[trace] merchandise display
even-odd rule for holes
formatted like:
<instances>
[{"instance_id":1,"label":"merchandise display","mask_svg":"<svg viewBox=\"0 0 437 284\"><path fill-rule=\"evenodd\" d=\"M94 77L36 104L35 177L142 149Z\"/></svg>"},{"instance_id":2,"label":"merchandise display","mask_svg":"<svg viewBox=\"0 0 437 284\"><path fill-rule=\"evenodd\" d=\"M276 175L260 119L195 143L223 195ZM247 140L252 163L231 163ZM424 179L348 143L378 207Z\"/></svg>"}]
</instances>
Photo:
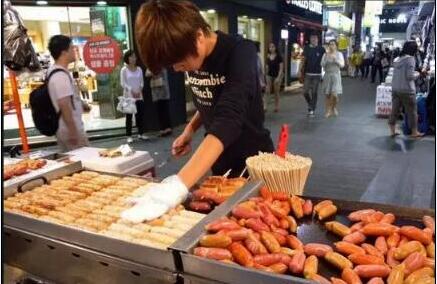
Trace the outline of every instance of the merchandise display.
<instances>
[{"instance_id":1,"label":"merchandise display","mask_svg":"<svg viewBox=\"0 0 437 284\"><path fill-rule=\"evenodd\" d=\"M156 248L165 249L174 242L205 216L201 214L187 211L180 204L159 218L146 223L134 224L125 221L120 218L121 213L131 206L128 198L142 193L147 190L147 180L129 177L118 177L87 171L82 172L51 181L49 185L44 185L22 193L17 193L4 201L5 211L23 215L41 220L71 227Z\"/></svg>"},{"instance_id":2,"label":"merchandise display","mask_svg":"<svg viewBox=\"0 0 437 284\"><path fill-rule=\"evenodd\" d=\"M302 195L306 181L313 161L309 158L291 154L286 152L284 158L272 153L261 153L256 156L250 157L245 161L251 178L258 180L262 180L272 191L279 192L284 191L290 194Z\"/></svg>"},{"instance_id":3,"label":"merchandise display","mask_svg":"<svg viewBox=\"0 0 437 284\"><path fill-rule=\"evenodd\" d=\"M313 280L319 283L363 283L377 277L390 283L412 283L416 280L435 282L434 272L427 272L435 270L435 236L434 219L430 216L424 216L421 225L407 225L404 220L400 220L392 213L384 213L376 209L360 209L348 213L343 222L335 220L339 209L332 200L323 200L312 205L312 201L295 195L289 196L283 193L269 191L265 186L259 190L259 195L237 204L232 210L229 217L224 216L206 225L207 234L200 237L198 245L192 251L194 255L219 261L228 264L239 265L249 268L277 274L288 274ZM308 222L319 223L319 228L332 238L334 242L312 242L296 235ZM319 268L324 265L325 271ZM326 274L326 266L330 272Z\"/></svg>"},{"instance_id":4,"label":"merchandise display","mask_svg":"<svg viewBox=\"0 0 437 284\"><path fill-rule=\"evenodd\" d=\"M238 178L228 178L220 176L211 176L206 178L198 188L192 191L192 200L189 204L190 209L199 212L208 212L212 210L214 206L219 205L226 200L247 183L247 179L242 177Z\"/></svg>"}]
</instances>

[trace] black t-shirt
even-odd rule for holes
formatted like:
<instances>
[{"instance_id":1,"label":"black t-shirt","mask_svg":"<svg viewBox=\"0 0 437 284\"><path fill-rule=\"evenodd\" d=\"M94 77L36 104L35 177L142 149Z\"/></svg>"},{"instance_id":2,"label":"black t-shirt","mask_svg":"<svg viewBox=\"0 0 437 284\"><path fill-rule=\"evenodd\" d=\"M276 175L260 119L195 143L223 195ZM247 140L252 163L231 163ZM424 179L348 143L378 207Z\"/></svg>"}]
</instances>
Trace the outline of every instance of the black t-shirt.
<instances>
[{"instance_id":1,"label":"black t-shirt","mask_svg":"<svg viewBox=\"0 0 437 284\"><path fill-rule=\"evenodd\" d=\"M262 104L261 89L259 82L257 68L257 55L255 45L251 42L238 37L228 35L217 31L218 39L213 51L205 60L200 70L187 73L187 78L193 93L193 101L199 113L207 134L211 134L218 138L224 145L224 151L212 168L213 174L221 175L232 168L231 175L239 175L245 166L245 159L250 156L255 155L260 151L272 152L274 148L269 132L264 126L264 113Z\"/></svg>"},{"instance_id":2,"label":"black t-shirt","mask_svg":"<svg viewBox=\"0 0 437 284\"><path fill-rule=\"evenodd\" d=\"M321 61L322 57L325 52L325 49L321 46L316 46L314 47L310 45L306 45L304 49L305 67L304 71L305 73L316 74L321 74Z\"/></svg>"},{"instance_id":3,"label":"black t-shirt","mask_svg":"<svg viewBox=\"0 0 437 284\"><path fill-rule=\"evenodd\" d=\"M268 74L266 75L273 77L277 77L279 73L280 63L284 62L283 61L282 57L278 54L276 54L275 58L272 60L269 55L267 58L268 72Z\"/></svg>"}]
</instances>

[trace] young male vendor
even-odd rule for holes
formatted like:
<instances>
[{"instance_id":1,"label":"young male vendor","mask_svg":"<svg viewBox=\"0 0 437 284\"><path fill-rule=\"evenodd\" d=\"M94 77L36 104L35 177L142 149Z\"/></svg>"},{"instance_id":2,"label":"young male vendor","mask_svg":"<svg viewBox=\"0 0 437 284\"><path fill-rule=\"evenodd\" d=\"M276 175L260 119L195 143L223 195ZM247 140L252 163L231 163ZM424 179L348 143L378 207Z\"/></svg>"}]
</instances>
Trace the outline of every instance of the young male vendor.
<instances>
[{"instance_id":1,"label":"young male vendor","mask_svg":"<svg viewBox=\"0 0 437 284\"><path fill-rule=\"evenodd\" d=\"M178 157L188 154L191 150L191 141L195 132L203 125L206 131L205 137L191 158L177 174L166 179L156 189L156 195L152 198L171 207L186 196L177 196L172 199L169 195L182 195L211 169L214 175L222 175L231 170L231 175L238 176L245 166L246 158L255 155L260 151L267 152L275 151L268 130L264 128L264 112L257 70L257 58L256 47L252 42L220 32L212 31L201 15L198 9L193 3L183 0L152 0L142 6L136 18L136 40L140 55L144 63L152 72L157 73L163 68L173 67L175 71L187 71L187 78L193 94L193 98L197 111L182 133L173 143L172 154ZM165 191L167 196L163 197Z\"/></svg>"}]
</instances>

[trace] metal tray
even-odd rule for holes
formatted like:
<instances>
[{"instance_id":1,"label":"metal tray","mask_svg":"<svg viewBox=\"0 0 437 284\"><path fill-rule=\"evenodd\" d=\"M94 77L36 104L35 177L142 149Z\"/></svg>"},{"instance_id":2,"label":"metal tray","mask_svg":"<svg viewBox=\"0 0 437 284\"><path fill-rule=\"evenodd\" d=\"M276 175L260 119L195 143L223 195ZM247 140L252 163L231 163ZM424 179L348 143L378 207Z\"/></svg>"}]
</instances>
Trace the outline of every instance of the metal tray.
<instances>
[{"instance_id":1,"label":"metal tray","mask_svg":"<svg viewBox=\"0 0 437 284\"><path fill-rule=\"evenodd\" d=\"M177 253L172 250L164 250L153 248L108 237L98 234L40 220L9 212L4 212L4 221L6 225L12 228L39 235L46 238L51 238L58 241L79 246L115 257L147 266L174 272L180 271L180 258L173 256ZM197 227L202 228L212 220L206 216L194 227L181 237L181 239L192 238L188 236L197 236L201 231L193 229ZM221 205L216 207L212 212L225 208L227 201ZM102 173L115 176L125 177L126 175L107 173Z\"/></svg>"},{"instance_id":2,"label":"metal tray","mask_svg":"<svg viewBox=\"0 0 437 284\"><path fill-rule=\"evenodd\" d=\"M5 262L10 266L19 268L40 278L55 283L80 283L84 284L99 283L106 283L110 284L123 283L130 283L134 284L147 283L155 284L164 283L176 283L177 279L177 274L175 273L141 265L121 259L73 245L62 242L36 234L5 226L3 232L3 239L7 248L5 252Z\"/></svg>"},{"instance_id":3,"label":"metal tray","mask_svg":"<svg viewBox=\"0 0 437 284\"><path fill-rule=\"evenodd\" d=\"M3 198L6 198L14 194L19 190L27 190L35 187L39 184L41 179L45 181L56 179L65 176L70 175L82 169L82 165L80 161L64 163L63 161L56 161L53 163L63 163L64 165L60 164L59 167L46 169L42 168L38 170L38 173L32 172L22 176L22 177L14 183L12 179L7 186L4 186L5 182L6 181L2 181L3 186ZM25 176L28 175L28 177Z\"/></svg>"},{"instance_id":4,"label":"metal tray","mask_svg":"<svg viewBox=\"0 0 437 284\"><path fill-rule=\"evenodd\" d=\"M279 275L246 268L241 266L231 265L220 262L199 257L192 254L192 250L196 247L201 237L206 233L203 226L196 226L191 232L198 236L186 235L170 247L178 252L182 265L181 269L186 277L190 279L191 283L241 283L242 279L247 283L280 283L313 283L303 278L289 275ZM391 212L396 215L397 219L396 223L400 225L408 224L419 225L424 214L434 216L436 212L426 209L417 209L370 203L339 200L332 199L339 209L339 211L334 219L347 225L351 224L345 216L352 211L368 208L372 208L377 209L383 212ZM308 217L299 220L299 226L297 235L304 243L317 242L332 245L333 242L340 240L338 237L331 233L327 232L322 223ZM258 195L261 184L259 183L243 189L221 208L213 212L204 219L204 221L212 221L229 214L236 204L249 198ZM339 275L339 271L335 269L324 261L320 261L319 266L319 273L328 278L332 276ZM311 199L314 204L324 199L305 196L306 199Z\"/></svg>"}]
</instances>

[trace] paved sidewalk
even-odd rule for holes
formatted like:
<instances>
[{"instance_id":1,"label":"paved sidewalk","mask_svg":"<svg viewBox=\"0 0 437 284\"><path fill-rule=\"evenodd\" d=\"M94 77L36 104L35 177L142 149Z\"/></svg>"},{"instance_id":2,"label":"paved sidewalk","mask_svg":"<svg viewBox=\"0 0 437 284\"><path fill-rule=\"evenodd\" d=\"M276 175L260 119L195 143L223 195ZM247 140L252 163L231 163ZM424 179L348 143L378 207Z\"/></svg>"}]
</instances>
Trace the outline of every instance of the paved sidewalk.
<instances>
[{"instance_id":1,"label":"paved sidewalk","mask_svg":"<svg viewBox=\"0 0 437 284\"><path fill-rule=\"evenodd\" d=\"M266 126L271 130L273 139L276 144L280 126L284 123L291 125L291 136L289 150L295 153L311 157L314 161L304 194L351 200L360 200L426 208L430 207L435 208L435 203L431 201L435 195L435 137L428 137L418 140L412 140L402 136L395 139L388 137L387 120L374 117L374 106L376 85L357 79L344 78L344 93L340 98L340 117L327 119L323 118L324 97L320 95L315 118L307 118L306 113L306 104L302 95L298 95L300 90L294 90L281 98L281 107L279 113L273 113L271 104L266 115ZM174 130L173 137L151 139L147 142L139 141L134 142L134 147L139 150L149 150L156 162L158 176L163 177L176 173L188 158L177 159L171 157L170 150L173 139L182 131L182 126ZM125 142L125 139L116 139L92 142L95 147L113 147ZM203 137L203 131L199 131L194 140L194 149Z\"/></svg>"}]
</instances>

